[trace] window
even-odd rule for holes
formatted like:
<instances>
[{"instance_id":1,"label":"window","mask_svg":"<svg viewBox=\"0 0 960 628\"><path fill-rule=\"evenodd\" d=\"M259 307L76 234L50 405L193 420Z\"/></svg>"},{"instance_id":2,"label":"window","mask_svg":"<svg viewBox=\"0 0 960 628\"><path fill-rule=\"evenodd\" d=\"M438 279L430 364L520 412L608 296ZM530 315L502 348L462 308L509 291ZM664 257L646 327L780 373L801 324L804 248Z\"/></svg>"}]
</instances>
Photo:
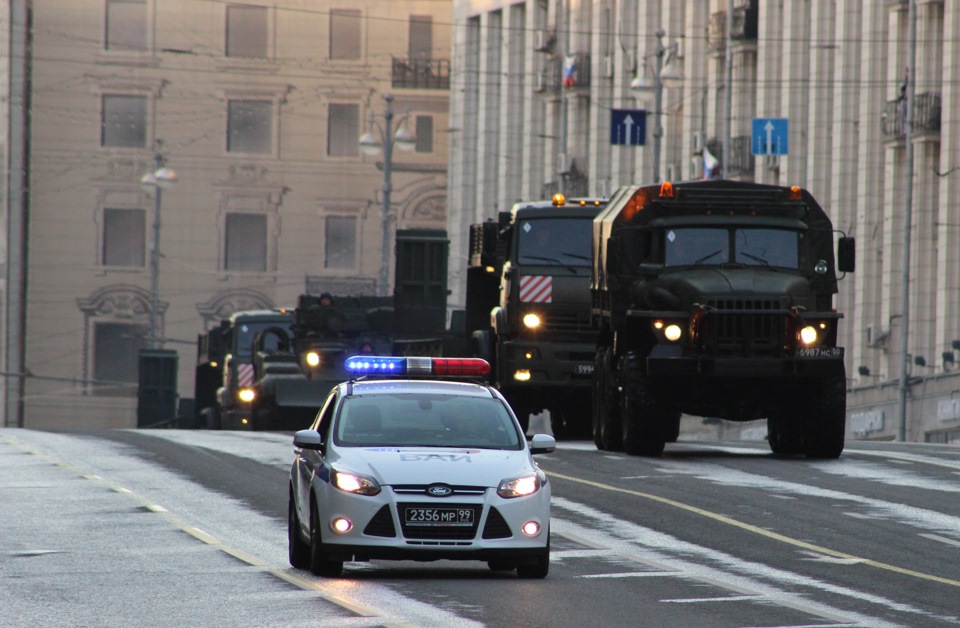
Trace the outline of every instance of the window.
<instances>
[{"instance_id":1,"label":"window","mask_svg":"<svg viewBox=\"0 0 960 628\"><path fill-rule=\"evenodd\" d=\"M121 382L136 384L138 380L138 357L140 349L145 348L147 331L142 325L106 322L107 323L95 323L93 344L94 364L94 379L98 381ZM120 387L98 385L96 388L97 394L116 396L130 396L136 394L136 387Z\"/></svg>"},{"instance_id":2,"label":"window","mask_svg":"<svg viewBox=\"0 0 960 628\"><path fill-rule=\"evenodd\" d=\"M268 58L268 13L266 7L232 4L226 6L226 34L225 51L227 57L256 58Z\"/></svg>"},{"instance_id":3,"label":"window","mask_svg":"<svg viewBox=\"0 0 960 628\"><path fill-rule=\"evenodd\" d=\"M433 153L433 116L417 116L415 120L416 150L417 153Z\"/></svg>"},{"instance_id":4,"label":"window","mask_svg":"<svg viewBox=\"0 0 960 628\"><path fill-rule=\"evenodd\" d=\"M590 265L592 258L591 248L592 244L592 221L588 218L544 218L521 221L518 230L518 250L517 263L522 264L556 266L575 266L584 267Z\"/></svg>"},{"instance_id":5,"label":"window","mask_svg":"<svg viewBox=\"0 0 960 628\"><path fill-rule=\"evenodd\" d=\"M330 47L329 54L331 60L355 60L361 58L361 11L353 9L331 9L330 14Z\"/></svg>"},{"instance_id":6,"label":"window","mask_svg":"<svg viewBox=\"0 0 960 628\"><path fill-rule=\"evenodd\" d=\"M102 100L101 145L105 147L123 147L142 148L146 146L147 130L147 98L142 96L122 95L103 95Z\"/></svg>"},{"instance_id":7,"label":"window","mask_svg":"<svg viewBox=\"0 0 960 628\"><path fill-rule=\"evenodd\" d=\"M359 106L355 104L330 104L328 108L328 156L353 157L358 155L360 130L359 123Z\"/></svg>"},{"instance_id":8,"label":"window","mask_svg":"<svg viewBox=\"0 0 960 628\"><path fill-rule=\"evenodd\" d=\"M136 209L116 209L106 208L103 214L103 246L101 263L105 266L143 267L145 260L145 226L146 214L144 210Z\"/></svg>"},{"instance_id":9,"label":"window","mask_svg":"<svg viewBox=\"0 0 960 628\"><path fill-rule=\"evenodd\" d=\"M105 42L105 49L113 51L147 51L147 0L107 0L106 7Z\"/></svg>"},{"instance_id":10,"label":"window","mask_svg":"<svg viewBox=\"0 0 960 628\"><path fill-rule=\"evenodd\" d=\"M227 151L234 153L270 153L272 149L273 103L268 100L230 100L228 104L228 126Z\"/></svg>"},{"instance_id":11,"label":"window","mask_svg":"<svg viewBox=\"0 0 960 628\"><path fill-rule=\"evenodd\" d=\"M356 265L356 218L351 216L327 216L325 223L325 268L334 269L354 269Z\"/></svg>"},{"instance_id":12,"label":"window","mask_svg":"<svg viewBox=\"0 0 960 628\"><path fill-rule=\"evenodd\" d=\"M411 61L428 61L432 59L432 50L433 46L432 33L432 16L428 15L411 15L409 22L409 30L408 55Z\"/></svg>"},{"instance_id":13,"label":"window","mask_svg":"<svg viewBox=\"0 0 960 628\"><path fill-rule=\"evenodd\" d=\"M225 234L225 250L224 269L230 271L240 271L263 272L267 271L267 218L265 214L242 213L231 213L226 215Z\"/></svg>"}]
</instances>

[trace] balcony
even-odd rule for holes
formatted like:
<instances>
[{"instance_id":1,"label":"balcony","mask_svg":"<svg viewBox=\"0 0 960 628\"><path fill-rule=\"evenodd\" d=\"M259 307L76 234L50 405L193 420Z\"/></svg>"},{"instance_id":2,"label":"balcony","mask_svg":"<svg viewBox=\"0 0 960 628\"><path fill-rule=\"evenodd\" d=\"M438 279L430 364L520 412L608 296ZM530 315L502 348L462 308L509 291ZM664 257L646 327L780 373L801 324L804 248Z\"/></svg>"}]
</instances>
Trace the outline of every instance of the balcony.
<instances>
[{"instance_id":1,"label":"balcony","mask_svg":"<svg viewBox=\"0 0 960 628\"><path fill-rule=\"evenodd\" d=\"M915 103L912 109L912 118L911 123L913 134L938 134L941 127L941 93L928 92L915 95ZM881 117L882 132L885 140L892 140L904 138L906 134L906 100L899 99L886 102Z\"/></svg>"},{"instance_id":2,"label":"balcony","mask_svg":"<svg viewBox=\"0 0 960 628\"><path fill-rule=\"evenodd\" d=\"M755 41L758 36L758 19L759 15L758 4L758 0L748 0L745 2L741 2L732 10L731 35L732 40L751 41Z\"/></svg>"},{"instance_id":3,"label":"balcony","mask_svg":"<svg viewBox=\"0 0 960 628\"><path fill-rule=\"evenodd\" d=\"M534 80L533 91L549 96L556 96L560 93L562 77L562 59L558 56L549 56L545 58L543 66L534 76Z\"/></svg>"},{"instance_id":4,"label":"balcony","mask_svg":"<svg viewBox=\"0 0 960 628\"><path fill-rule=\"evenodd\" d=\"M450 86L450 64L448 59L417 59L417 60L393 57L392 62L392 87L406 89L425 89L448 90Z\"/></svg>"}]
</instances>

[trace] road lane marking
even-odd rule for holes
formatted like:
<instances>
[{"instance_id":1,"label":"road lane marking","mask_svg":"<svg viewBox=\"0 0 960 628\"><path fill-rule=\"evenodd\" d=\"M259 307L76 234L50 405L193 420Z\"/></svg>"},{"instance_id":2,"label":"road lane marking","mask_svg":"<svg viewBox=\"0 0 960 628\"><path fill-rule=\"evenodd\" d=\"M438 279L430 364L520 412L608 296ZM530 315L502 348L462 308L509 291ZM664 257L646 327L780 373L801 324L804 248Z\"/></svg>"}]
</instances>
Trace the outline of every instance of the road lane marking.
<instances>
[{"instance_id":1,"label":"road lane marking","mask_svg":"<svg viewBox=\"0 0 960 628\"><path fill-rule=\"evenodd\" d=\"M844 512L843 514L850 517L863 520L876 520L877 518L873 516L855 512Z\"/></svg>"},{"instance_id":2,"label":"road lane marking","mask_svg":"<svg viewBox=\"0 0 960 628\"><path fill-rule=\"evenodd\" d=\"M837 558L854 560L876 568L917 578L960 587L960 581L904 568L874 560L859 557L780 534L727 516L671 499L648 493L617 487L543 469L548 476L581 484L608 491L630 495L667 505L723 523L777 541Z\"/></svg>"},{"instance_id":3,"label":"road lane marking","mask_svg":"<svg viewBox=\"0 0 960 628\"><path fill-rule=\"evenodd\" d=\"M745 595L741 596L731 596L704 598L690 598L662 599L658 601L668 603L696 603L717 602L740 601L766 601L767 597L760 595Z\"/></svg>"},{"instance_id":4,"label":"road lane marking","mask_svg":"<svg viewBox=\"0 0 960 628\"><path fill-rule=\"evenodd\" d=\"M920 533L919 536L936 541L950 545L960 547L960 541L955 540L944 537L934 534Z\"/></svg>"},{"instance_id":5,"label":"road lane marking","mask_svg":"<svg viewBox=\"0 0 960 628\"><path fill-rule=\"evenodd\" d=\"M591 574L578 576L579 578L592 579L596 579L636 577L676 577L687 578L688 576L682 572L675 571L669 572L628 572L604 574Z\"/></svg>"}]
</instances>

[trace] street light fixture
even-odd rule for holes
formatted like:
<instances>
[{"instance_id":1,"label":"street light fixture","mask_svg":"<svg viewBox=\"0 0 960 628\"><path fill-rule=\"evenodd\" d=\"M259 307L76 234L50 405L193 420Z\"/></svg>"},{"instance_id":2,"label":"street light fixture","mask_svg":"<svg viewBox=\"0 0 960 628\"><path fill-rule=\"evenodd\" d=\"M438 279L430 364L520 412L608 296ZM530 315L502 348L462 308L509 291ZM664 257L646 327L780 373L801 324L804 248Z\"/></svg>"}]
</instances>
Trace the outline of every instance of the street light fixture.
<instances>
[{"instance_id":1,"label":"street light fixture","mask_svg":"<svg viewBox=\"0 0 960 628\"><path fill-rule=\"evenodd\" d=\"M382 228L381 257L378 292L380 296L386 296L389 283L391 218L390 210L392 186L392 167L393 149L395 145L405 151L412 151L416 145L416 139L405 126L410 113L405 114L398 122L402 126L393 134L393 120L395 115L392 105L393 95L388 93L383 95L385 106L384 112L379 116L383 118L383 126L375 118L377 114L371 113L369 123L371 130L361 136L359 142L361 150L367 155L374 156L383 151L384 159L381 214Z\"/></svg>"},{"instance_id":2,"label":"street light fixture","mask_svg":"<svg viewBox=\"0 0 960 628\"><path fill-rule=\"evenodd\" d=\"M165 166L165 157L161 154L162 140L155 140L154 169L141 177L141 186L146 190L154 191L154 216L152 232L152 244L150 254L150 301L149 324L149 340L151 348L160 348L159 319L159 268L162 190L171 189L177 180L176 172Z\"/></svg>"},{"instance_id":3,"label":"street light fixture","mask_svg":"<svg viewBox=\"0 0 960 628\"><path fill-rule=\"evenodd\" d=\"M653 152L653 182L659 182L660 150L662 134L662 103L664 86L674 86L683 80L682 71L677 62L679 47L678 41L664 47L663 40L665 33L664 29L658 29L655 34L657 38L657 48L651 53L644 57L643 70L630 82L630 88L635 91L642 92L653 91L655 96L654 111ZM656 62L652 74L652 81L647 78L647 60L656 58Z\"/></svg>"}]
</instances>

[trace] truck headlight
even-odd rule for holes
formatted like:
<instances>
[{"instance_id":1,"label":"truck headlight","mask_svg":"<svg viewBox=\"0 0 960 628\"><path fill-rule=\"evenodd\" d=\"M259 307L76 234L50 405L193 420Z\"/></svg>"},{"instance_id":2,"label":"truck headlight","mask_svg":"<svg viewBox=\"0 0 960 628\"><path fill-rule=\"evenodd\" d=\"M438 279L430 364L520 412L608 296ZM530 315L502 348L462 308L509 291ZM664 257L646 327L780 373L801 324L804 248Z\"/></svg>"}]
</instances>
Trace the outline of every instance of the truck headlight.
<instances>
[{"instance_id":1,"label":"truck headlight","mask_svg":"<svg viewBox=\"0 0 960 628\"><path fill-rule=\"evenodd\" d=\"M306 354L305 359L307 365L311 367L315 367L319 366L321 361L319 353L315 351L311 351Z\"/></svg>"},{"instance_id":2,"label":"truck headlight","mask_svg":"<svg viewBox=\"0 0 960 628\"><path fill-rule=\"evenodd\" d=\"M243 388L238 391L238 396L239 400L245 403L250 403L256 398L256 394L254 390L250 388Z\"/></svg>"},{"instance_id":3,"label":"truck headlight","mask_svg":"<svg viewBox=\"0 0 960 628\"><path fill-rule=\"evenodd\" d=\"M529 313L524 315L522 321L525 326L530 329L536 329L541 325L542 321L539 315L533 313Z\"/></svg>"},{"instance_id":4,"label":"truck headlight","mask_svg":"<svg viewBox=\"0 0 960 628\"><path fill-rule=\"evenodd\" d=\"M815 327L808 325L800 329L799 336L800 340L803 344L808 346L814 344L818 338L818 334Z\"/></svg>"},{"instance_id":5,"label":"truck headlight","mask_svg":"<svg viewBox=\"0 0 960 628\"><path fill-rule=\"evenodd\" d=\"M682 333L680 326L674 324L670 324L665 327L664 332L664 337L668 340L672 342L677 341L681 337Z\"/></svg>"}]
</instances>

